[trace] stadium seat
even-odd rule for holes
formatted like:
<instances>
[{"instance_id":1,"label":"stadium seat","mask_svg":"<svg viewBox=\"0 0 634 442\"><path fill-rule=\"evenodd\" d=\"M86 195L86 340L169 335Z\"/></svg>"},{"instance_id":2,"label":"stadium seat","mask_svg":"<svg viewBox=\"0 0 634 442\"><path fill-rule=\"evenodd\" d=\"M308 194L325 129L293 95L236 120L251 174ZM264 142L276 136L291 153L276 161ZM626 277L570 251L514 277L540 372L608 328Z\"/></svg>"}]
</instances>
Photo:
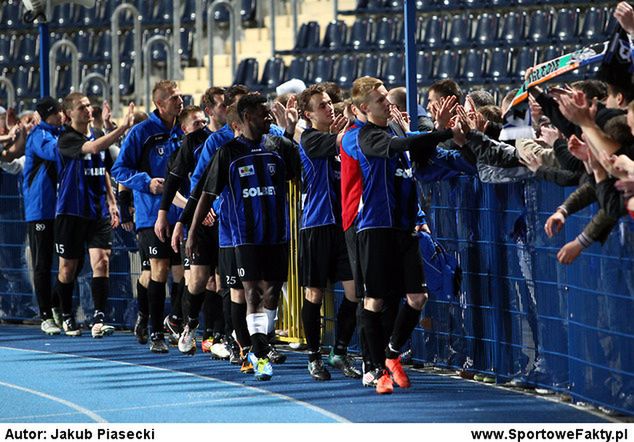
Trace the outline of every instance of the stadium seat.
<instances>
[{"instance_id":1,"label":"stadium seat","mask_svg":"<svg viewBox=\"0 0 634 442\"><path fill-rule=\"evenodd\" d=\"M131 63L121 63L120 78L120 85L119 83L120 94L123 96L127 96L133 94L135 90L135 86L133 80L133 69ZM138 86L141 87L141 85Z\"/></svg>"},{"instance_id":2,"label":"stadium seat","mask_svg":"<svg viewBox=\"0 0 634 442\"><path fill-rule=\"evenodd\" d=\"M381 49L389 48L394 45L395 35L394 29L395 25L393 21L390 18L384 17L376 24L376 30L374 38L373 45Z\"/></svg>"},{"instance_id":3,"label":"stadium seat","mask_svg":"<svg viewBox=\"0 0 634 442\"><path fill-rule=\"evenodd\" d=\"M298 79L306 82L308 75L308 65L307 61L305 57L295 57L291 62L289 67L286 72L285 81L292 79Z\"/></svg>"},{"instance_id":4,"label":"stadium seat","mask_svg":"<svg viewBox=\"0 0 634 442\"><path fill-rule=\"evenodd\" d=\"M71 4L66 3L53 7L53 16L50 22L51 25L64 27L72 23L68 22L72 17Z\"/></svg>"},{"instance_id":5,"label":"stadium seat","mask_svg":"<svg viewBox=\"0 0 634 442\"><path fill-rule=\"evenodd\" d=\"M57 80L55 84L51 84L51 91L55 93L57 97L63 97L71 92L72 80L72 75L69 67L58 67L56 76Z\"/></svg>"},{"instance_id":6,"label":"stadium seat","mask_svg":"<svg viewBox=\"0 0 634 442\"><path fill-rule=\"evenodd\" d=\"M311 60L309 70L309 76L308 78L310 83L315 83L328 82L332 80L333 75L334 61L333 57L329 56L319 56L318 58Z\"/></svg>"},{"instance_id":7,"label":"stadium seat","mask_svg":"<svg viewBox=\"0 0 634 442\"><path fill-rule=\"evenodd\" d=\"M443 26L444 20L442 17L435 15L429 17L425 25L425 29L422 42L424 47L431 48L435 48L439 47L442 43L443 37Z\"/></svg>"},{"instance_id":8,"label":"stadium seat","mask_svg":"<svg viewBox=\"0 0 634 442\"><path fill-rule=\"evenodd\" d=\"M366 18L357 18L353 24L349 33L348 46L349 47L355 50L365 50L369 48L372 29L371 22Z\"/></svg>"},{"instance_id":9,"label":"stadium seat","mask_svg":"<svg viewBox=\"0 0 634 442\"><path fill-rule=\"evenodd\" d=\"M558 10L556 17L556 22L553 31L553 37L555 42L563 42L561 43L571 42L575 40L577 36L577 32L579 17L578 9L562 8Z\"/></svg>"},{"instance_id":10,"label":"stadium seat","mask_svg":"<svg viewBox=\"0 0 634 442\"><path fill-rule=\"evenodd\" d=\"M93 80L89 80L84 90L87 96L103 97L105 92L102 83L98 81Z\"/></svg>"},{"instance_id":11,"label":"stadium seat","mask_svg":"<svg viewBox=\"0 0 634 442\"><path fill-rule=\"evenodd\" d=\"M517 79L523 79L526 71L529 67L533 67L536 63L535 57L536 53L534 49L527 46L523 46L517 50L512 48L511 57L512 55L513 76Z\"/></svg>"},{"instance_id":12,"label":"stadium seat","mask_svg":"<svg viewBox=\"0 0 634 442\"><path fill-rule=\"evenodd\" d=\"M472 82L481 82L483 78L483 74L485 63L485 56L482 50L472 48L467 51L465 57L464 66L461 73L460 78Z\"/></svg>"},{"instance_id":13,"label":"stadium seat","mask_svg":"<svg viewBox=\"0 0 634 442\"><path fill-rule=\"evenodd\" d=\"M358 76L365 76L380 77L380 57L375 54L366 54L366 55L359 57L359 61Z\"/></svg>"},{"instance_id":14,"label":"stadium seat","mask_svg":"<svg viewBox=\"0 0 634 442\"><path fill-rule=\"evenodd\" d=\"M605 13L604 9L595 7L591 7L587 9L583 15L583 23L579 35L583 39L588 39L593 40L602 37L604 33Z\"/></svg>"},{"instance_id":15,"label":"stadium seat","mask_svg":"<svg viewBox=\"0 0 634 442\"><path fill-rule=\"evenodd\" d=\"M328 24L325 33L322 45L322 49L323 48L336 51L344 48L346 44L347 30L347 26L345 22L339 20L337 21L333 21Z\"/></svg>"},{"instance_id":16,"label":"stadium seat","mask_svg":"<svg viewBox=\"0 0 634 442\"><path fill-rule=\"evenodd\" d=\"M498 24L500 20L500 14L482 13L477 17L476 28L472 41L479 45L487 45L492 44L495 40L495 32L498 28Z\"/></svg>"},{"instance_id":17,"label":"stadium seat","mask_svg":"<svg viewBox=\"0 0 634 442\"><path fill-rule=\"evenodd\" d=\"M403 53L390 53L384 56L382 73L381 77L389 87L404 85L405 81L404 58Z\"/></svg>"},{"instance_id":18,"label":"stadium seat","mask_svg":"<svg viewBox=\"0 0 634 442\"><path fill-rule=\"evenodd\" d=\"M547 47L539 53L538 58L538 63L544 63L552 60L559 57L563 54L562 48L552 45Z\"/></svg>"},{"instance_id":19,"label":"stadium seat","mask_svg":"<svg viewBox=\"0 0 634 442\"><path fill-rule=\"evenodd\" d=\"M618 21L614 18L613 13L614 12L612 8L607 8L606 7L605 12L607 23L605 27L604 36L608 37L612 35L614 32L618 24Z\"/></svg>"},{"instance_id":20,"label":"stadium seat","mask_svg":"<svg viewBox=\"0 0 634 442\"><path fill-rule=\"evenodd\" d=\"M196 11L196 0L181 0L184 4L183 13L181 17L182 23L189 23L195 21Z\"/></svg>"},{"instance_id":21,"label":"stadium seat","mask_svg":"<svg viewBox=\"0 0 634 442\"><path fill-rule=\"evenodd\" d=\"M150 2L153 6L150 12L150 21L155 24L172 23L173 8L173 4L171 0L159 0L155 2Z\"/></svg>"},{"instance_id":22,"label":"stadium seat","mask_svg":"<svg viewBox=\"0 0 634 442\"><path fill-rule=\"evenodd\" d=\"M89 34L82 30L74 33L73 40L78 49L79 55L80 60L85 61L89 60L91 56L91 44L93 35Z\"/></svg>"},{"instance_id":23,"label":"stadium seat","mask_svg":"<svg viewBox=\"0 0 634 442\"><path fill-rule=\"evenodd\" d=\"M237 68L235 75L233 84L242 84L250 88L258 85L258 74L259 66L257 60L254 58L246 58L241 60Z\"/></svg>"},{"instance_id":24,"label":"stadium seat","mask_svg":"<svg viewBox=\"0 0 634 442\"><path fill-rule=\"evenodd\" d=\"M29 91L29 73L28 69L24 66L20 66L13 72L13 79L15 91L18 96L23 96L28 95Z\"/></svg>"},{"instance_id":25,"label":"stadium seat","mask_svg":"<svg viewBox=\"0 0 634 442\"><path fill-rule=\"evenodd\" d=\"M230 16L229 11L224 5L215 9L213 14L215 23L217 27L225 29L229 27Z\"/></svg>"},{"instance_id":26,"label":"stadium seat","mask_svg":"<svg viewBox=\"0 0 634 442\"><path fill-rule=\"evenodd\" d=\"M113 13L117 6L122 2L118 0L105 0L101 2L103 6L100 11L96 11L98 15L95 18L98 23L104 26L108 26L110 25ZM123 26L132 25L133 21L132 14L127 12L125 13L121 13L119 20L120 25ZM99 2L96 3L99 5Z\"/></svg>"},{"instance_id":27,"label":"stadium seat","mask_svg":"<svg viewBox=\"0 0 634 442\"><path fill-rule=\"evenodd\" d=\"M456 47L464 45L468 41L469 37L469 24L470 22L465 14L461 14L457 15L454 15L451 20L449 31L446 38L445 43L452 47Z\"/></svg>"},{"instance_id":28,"label":"stadium seat","mask_svg":"<svg viewBox=\"0 0 634 442\"><path fill-rule=\"evenodd\" d=\"M264 67L260 84L262 89L269 91L274 89L280 84L284 81L285 67L283 60L280 58L275 57L267 60Z\"/></svg>"},{"instance_id":29,"label":"stadium seat","mask_svg":"<svg viewBox=\"0 0 634 442\"><path fill-rule=\"evenodd\" d=\"M39 82L41 73L39 68L30 68L28 77L29 81L29 85L27 94L28 96L39 97L40 95L40 86Z\"/></svg>"},{"instance_id":30,"label":"stadium seat","mask_svg":"<svg viewBox=\"0 0 634 442\"><path fill-rule=\"evenodd\" d=\"M119 39L120 60L132 60L134 56L134 32L124 32ZM167 56L166 56L164 48L160 46L162 53L157 53L157 48L159 48L159 44L152 47L152 60L165 60ZM147 36L144 40L145 41L152 36Z\"/></svg>"},{"instance_id":31,"label":"stadium seat","mask_svg":"<svg viewBox=\"0 0 634 442\"><path fill-rule=\"evenodd\" d=\"M27 64L33 63L37 60L38 54L36 50L37 42L36 44L37 37L33 34L28 34L23 36L20 42L19 47L17 51L17 60Z\"/></svg>"},{"instance_id":32,"label":"stadium seat","mask_svg":"<svg viewBox=\"0 0 634 442\"><path fill-rule=\"evenodd\" d=\"M449 50L444 50L438 58L437 64L435 72L435 79L452 79L457 77L459 67L460 63L459 55L457 52Z\"/></svg>"},{"instance_id":33,"label":"stadium seat","mask_svg":"<svg viewBox=\"0 0 634 442\"><path fill-rule=\"evenodd\" d=\"M357 55L352 55L346 54L341 57L338 62L336 66L334 75L333 80L343 88L350 88L352 85L352 83L357 77L356 73L357 69Z\"/></svg>"},{"instance_id":34,"label":"stadium seat","mask_svg":"<svg viewBox=\"0 0 634 442\"><path fill-rule=\"evenodd\" d=\"M93 40L93 44L92 59L97 60L106 59L110 59L112 47L112 43L110 31L103 31L102 33L95 36Z\"/></svg>"},{"instance_id":35,"label":"stadium seat","mask_svg":"<svg viewBox=\"0 0 634 442\"><path fill-rule=\"evenodd\" d=\"M541 10L537 10L530 13L529 29L528 27L527 39L532 43L543 43L547 41L550 35L551 16L548 12Z\"/></svg>"},{"instance_id":36,"label":"stadium seat","mask_svg":"<svg viewBox=\"0 0 634 442\"><path fill-rule=\"evenodd\" d=\"M381 11L385 9L385 0L367 0L366 5L366 9L369 11Z\"/></svg>"},{"instance_id":37,"label":"stadium seat","mask_svg":"<svg viewBox=\"0 0 634 442\"><path fill-rule=\"evenodd\" d=\"M5 34L0 34L0 65L9 65L11 60L9 55L13 53L11 49L13 36L11 37Z\"/></svg>"},{"instance_id":38,"label":"stadium seat","mask_svg":"<svg viewBox=\"0 0 634 442\"><path fill-rule=\"evenodd\" d=\"M391 9L395 11L402 11L403 9L404 4L404 0L387 0L385 5L387 9Z\"/></svg>"},{"instance_id":39,"label":"stadium seat","mask_svg":"<svg viewBox=\"0 0 634 442\"><path fill-rule=\"evenodd\" d=\"M298 32L297 38L294 49L296 51L311 50L315 50L319 49L320 39L320 27L317 21L310 21L302 24Z\"/></svg>"},{"instance_id":40,"label":"stadium seat","mask_svg":"<svg viewBox=\"0 0 634 442\"><path fill-rule=\"evenodd\" d=\"M433 67L433 59L432 52L426 51L418 51L417 56L416 69L417 83L423 83L427 82L432 79Z\"/></svg>"},{"instance_id":41,"label":"stadium seat","mask_svg":"<svg viewBox=\"0 0 634 442\"><path fill-rule=\"evenodd\" d=\"M256 14L256 0L241 0L241 6L240 13L241 21L244 27L254 27L257 25Z\"/></svg>"},{"instance_id":42,"label":"stadium seat","mask_svg":"<svg viewBox=\"0 0 634 442\"><path fill-rule=\"evenodd\" d=\"M486 77L495 82L504 81L508 80L509 76L509 52L505 49L497 47L490 51L490 60L488 68L486 70Z\"/></svg>"},{"instance_id":43,"label":"stadium seat","mask_svg":"<svg viewBox=\"0 0 634 442\"><path fill-rule=\"evenodd\" d=\"M99 20L98 17L98 7L90 8L76 7L77 14L77 18L76 22L86 27L93 27L97 25ZM111 20L111 17L108 19Z\"/></svg>"},{"instance_id":44,"label":"stadium seat","mask_svg":"<svg viewBox=\"0 0 634 442\"><path fill-rule=\"evenodd\" d=\"M24 11L20 0L9 0L7 4L3 6L2 11L2 23L6 25L8 29L13 28L18 28L22 27L22 22L21 18Z\"/></svg>"},{"instance_id":45,"label":"stadium seat","mask_svg":"<svg viewBox=\"0 0 634 442\"><path fill-rule=\"evenodd\" d=\"M526 12L518 12L510 11L503 17L502 30L499 39L505 43L511 45L520 43L523 39L523 34L526 18Z\"/></svg>"},{"instance_id":46,"label":"stadium seat","mask_svg":"<svg viewBox=\"0 0 634 442\"><path fill-rule=\"evenodd\" d=\"M181 60L189 60L193 54L192 49L193 45L192 32L187 28L181 28L180 33L180 38Z\"/></svg>"}]
</instances>

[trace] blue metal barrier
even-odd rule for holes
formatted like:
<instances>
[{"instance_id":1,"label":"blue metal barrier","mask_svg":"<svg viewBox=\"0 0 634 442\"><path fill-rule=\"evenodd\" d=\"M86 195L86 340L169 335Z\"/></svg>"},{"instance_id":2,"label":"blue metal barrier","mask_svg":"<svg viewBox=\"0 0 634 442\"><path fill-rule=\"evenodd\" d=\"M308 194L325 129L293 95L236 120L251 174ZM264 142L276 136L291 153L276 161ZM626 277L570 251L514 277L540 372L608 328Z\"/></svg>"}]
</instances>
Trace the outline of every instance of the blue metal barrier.
<instances>
[{"instance_id":1,"label":"blue metal barrier","mask_svg":"<svg viewBox=\"0 0 634 442\"><path fill-rule=\"evenodd\" d=\"M623 218L603 247L595 245L586 250L573 265L563 266L556 261L556 253L565 242L572 240L589 220L595 208L590 208L568 219L563 231L554 239L547 238L543 229L546 219L567 195L564 189L547 183L529 181L510 185L487 185L474 178L457 178L423 187L433 203L428 218L435 237L448 251L458 255L463 272L462 290L454 296L432 293L423 313L423 326L414 331L411 344L415 362L491 373L501 382L517 378L529 384L568 394L576 400L603 406L629 414L634 414L634 259L634 222ZM37 316L37 304L33 294L26 256L26 233L18 179L3 172L0 176L0 320L34 320ZM108 316L114 324L131 326L136 313L133 289L138 273L138 263L127 253L134 248L133 237L119 229L115 235L111 268L111 291ZM78 283L78 319L83 320L92 309L89 284L89 271L85 266ZM324 343L333 341L331 317L326 319ZM342 295L341 290L334 290L339 303Z\"/></svg>"}]
</instances>

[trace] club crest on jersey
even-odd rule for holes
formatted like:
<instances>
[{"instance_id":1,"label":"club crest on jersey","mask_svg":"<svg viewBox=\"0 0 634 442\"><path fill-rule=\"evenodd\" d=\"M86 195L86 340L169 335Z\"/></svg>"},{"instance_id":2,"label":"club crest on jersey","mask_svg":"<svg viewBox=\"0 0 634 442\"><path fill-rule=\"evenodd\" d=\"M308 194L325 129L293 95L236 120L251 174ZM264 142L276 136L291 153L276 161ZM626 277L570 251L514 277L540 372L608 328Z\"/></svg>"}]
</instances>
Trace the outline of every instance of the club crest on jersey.
<instances>
[{"instance_id":1,"label":"club crest on jersey","mask_svg":"<svg viewBox=\"0 0 634 442\"><path fill-rule=\"evenodd\" d=\"M165 152L165 147L163 146L158 146L157 148L157 152L159 156L163 156Z\"/></svg>"},{"instance_id":2,"label":"club crest on jersey","mask_svg":"<svg viewBox=\"0 0 634 442\"><path fill-rule=\"evenodd\" d=\"M238 170L240 177L252 176L255 175L254 165L245 165L247 166L242 166L238 168Z\"/></svg>"},{"instance_id":3,"label":"club crest on jersey","mask_svg":"<svg viewBox=\"0 0 634 442\"><path fill-rule=\"evenodd\" d=\"M275 175L276 169L276 164L274 163L268 163L268 170L270 174L271 175Z\"/></svg>"}]
</instances>

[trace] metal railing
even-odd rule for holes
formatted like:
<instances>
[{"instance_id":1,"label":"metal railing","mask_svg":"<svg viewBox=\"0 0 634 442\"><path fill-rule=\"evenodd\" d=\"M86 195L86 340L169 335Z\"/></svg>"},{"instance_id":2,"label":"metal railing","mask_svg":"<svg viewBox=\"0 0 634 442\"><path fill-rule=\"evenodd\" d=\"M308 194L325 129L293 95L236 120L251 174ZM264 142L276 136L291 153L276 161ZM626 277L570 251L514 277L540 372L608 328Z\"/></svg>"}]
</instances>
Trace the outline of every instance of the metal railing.
<instances>
[{"instance_id":1,"label":"metal railing","mask_svg":"<svg viewBox=\"0 0 634 442\"><path fill-rule=\"evenodd\" d=\"M80 85L79 90L84 92L90 81L95 81L99 82L103 86L104 92L104 99L110 102L110 84L105 76L96 72L85 75Z\"/></svg>"},{"instance_id":2,"label":"metal railing","mask_svg":"<svg viewBox=\"0 0 634 442\"><path fill-rule=\"evenodd\" d=\"M151 104L151 100L150 93L151 89L150 84L151 66L151 46L157 43L162 43L165 47L167 54L167 60L168 78L173 79L174 77L174 55L172 51L172 45L170 41L166 36L160 35L154 35L147 40L143 46L144 62L145 99L144 103L146 108L146 111L149 115Z\"/></svg>"},{"instance_id":3,"label":"metal railing","mask_svg":"<svg viewBox=\"0 0 634 442\"><path fill-rule=\"evenodd\" d=\"M173 4L173 27L172 36L173 34L172 43L172 48L174 60L173 77L169 78L172 80L182 80L184 77L181 69L180 58L180 54L181 44L180 40L181 16L180 10L181 4L181 0L172 0Z\"/></svg>"},{"instance_id":4,"label":"metal railing","mask_svg":"<svg viewBox=\"0 0 634 442\"><path fill-rule=\"evenodd\" d=\"M62 48L65 47L69 49L71 53L71 80L73 91L79 91L79 53L75 44L69 39L64 38L57 41L50 47L49 54L49 81L52 88L56 83L55 79L56 71L56 59L57 51Z\"/></svg>"},{"instance_id":5,"label":"metal railing","mask_svg":"<svg viewBox=\"0 0 634 442\"><path fill-rule=\"evenodd\" d=\"M112 108L113 116L117 117L120 116L120 92L119 88L120 76L119 31L120 33L120 25L119 20L122 11L128 11L132 13L134 17L134 45L135 57L133 57L135 92L135 100L137 104L140 102L141 95L140 90L140 86L142 82L141 61L142 38L141 19L138 9L131 4L127 3L123 3L116 7L111 18L111 35L112 47L111 51L112 71L111 75L112 93Z\"/></svg>"},{"instance_id":6,"label":"metal railing","mask_svg":"<svg viewBox=\"0 0 634 442\"><path fill-rule=\"evenodd\" d=\"M207 22L208 26L207 33L208 50L209 58L209 87L214 86L214 60L213 37L213 32L215 28L215 23L213 15L215 10L222 6L226 6L229 10L231 39L231 63L232 75L235 75L237 63L237 28L236 15L234 7L231 3L226 0L219 0L207 6Z\"/></svg>"},{"instance_id":7,"label":"metal railing","mask_svg":"<svg viewBox=\"0 0 634 442\"><path fill-rule=\"evenodd\" d=\"M10 108L15 108L16 94L15 88L11 80L6 77L2 76L0 79L0 84L4 85L7 92L7 106Z\"/></svg>"}]
</instances>

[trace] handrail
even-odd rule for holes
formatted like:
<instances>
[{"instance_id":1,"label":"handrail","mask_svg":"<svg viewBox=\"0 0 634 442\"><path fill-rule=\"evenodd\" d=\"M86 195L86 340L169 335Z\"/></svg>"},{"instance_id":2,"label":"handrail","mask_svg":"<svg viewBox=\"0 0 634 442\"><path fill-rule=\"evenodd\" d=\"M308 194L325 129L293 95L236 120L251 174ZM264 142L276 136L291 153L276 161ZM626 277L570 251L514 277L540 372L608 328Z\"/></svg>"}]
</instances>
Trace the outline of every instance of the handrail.
<instances>
[{"instance_id":1,"label":"handrail","mask_svg":"<svg viewBox=\"0 0 634 442\"><path fill-rule=\"evenodd\" d=\"M115 8L111 17L111 37L112 47L111 51L112 71L111 75L112 93L112 108L113 116L118 117L120 113L120 92L119 88L120 76L119 32L120 28L119 19L122 11L126 10L131 12L134 17L134 45L135 57L133 58L135 91L135 100L137 104L140 102L140 86L142 82L141 61L142 38L141 23L141 17L137 8L131 4L127 3L123 3Z\"/></svg>"},{"instance_id":2,"label":"handrail","mask_svg":"<svg viewBox=\"0 0 634 442\"><path fill-rule=\"evenodd\" d=\"M146 111L149 115L151 101L150 92L151 56L150 47L156 43L161 43L166 47L167 55L168 79L174 79L174 63L172 47L168 38L162 35L154 35L147 40L143 46L144 62L145 98L144 105L145 103Z\"/></svg>"},{"instance_id":3,"label":"handrail","mask_svg":"<svg viewBox=\"0 0 634 442\"><path fill-rule=\"evenodd\" d=\"M7 106L10 108L14 108L16 99L16 95L15 88L11 80L4 76L0 76L0 84L4 84L7 91Z\"/></svg>"},{"instance_id":4,"label":"handrail","mask_svg":"<svg viewBox=\"0 0 634 442\"><path fill-rule=\"evenodd\" d=\"M180 15L181 0L172 0L173 4L173 27L172 36L173 34L172 43L172 48L175 64L174 62L174 67L173 76L170 80L183 80L183 74L181 69L180 56L179 52L181 48L180 40L181 30L180 32L181 24L181 13Z\"/></svg>"},{"instance_id":5,"label":"handrail","mask_svg":"<svg viewBox=\"0 0 634 442\"><path fill-rule=\"evenodd\" d=\"M96 72L85 75L80 85L80 91L84 91L90 81L93 80L97 81L103 85L104 89L104 99L110 102L110 84L105 76Z\"/></svg>"},{"instance_id":6,"label":"handrail","mask_svg":"<svg viewBox=\"0 0 634 442\"><path fill-rule=\"evenodd\" d=\"M269 25L269 33L271 41L271 58L275 57L276 45L276 13L275 4L277 0L270 0L269 5L270 22Z\"/></svg>"},{"instance_id":7,"label":"handrail","mask_svg":"<svg viewBox=\"0 0 634 442\"><path fill-rule=\"evenodd\" d=\"M71 64L72 86L73 90L77 91L79 88L79 53L75 44L69 39L64 38L57 41L50 47L49 54L49 80L51 86L55 85L56 58L56 54L59 49L66 46L71 52Z\"/></svg>"},{"instance_id":8,"label":"handrail","mask_svg":"<svg viewBox=\"0 0 634 442\"><path fill-rule=\"evenodd\" d=\"M299 24L298 26L298 20L299 10L298 6L299 0L291 0L292 22L293 36L294 36L293 40L296 45L298 33Z\"/></svg>"},{"instance_id":9,"label":"handrail","mask_svg":"<svg viewBox=\"0 0 634 442\"><path fill-rule=\"evenodd\" d=\"M232 54L231 63L232 75L235 75L237 63L237 52L236 47L237 43L236 16L233 4L226 0L220 0L208 5L207 12L207 20L208 26L207 35L209 59L209 87L214 86L214 60L213 37L213 32L215 28L215 23L213 15L214 11L221 6L225 6L228 8L230 17L231 41L231 48Z\"/></svg>"}]
</instances>

